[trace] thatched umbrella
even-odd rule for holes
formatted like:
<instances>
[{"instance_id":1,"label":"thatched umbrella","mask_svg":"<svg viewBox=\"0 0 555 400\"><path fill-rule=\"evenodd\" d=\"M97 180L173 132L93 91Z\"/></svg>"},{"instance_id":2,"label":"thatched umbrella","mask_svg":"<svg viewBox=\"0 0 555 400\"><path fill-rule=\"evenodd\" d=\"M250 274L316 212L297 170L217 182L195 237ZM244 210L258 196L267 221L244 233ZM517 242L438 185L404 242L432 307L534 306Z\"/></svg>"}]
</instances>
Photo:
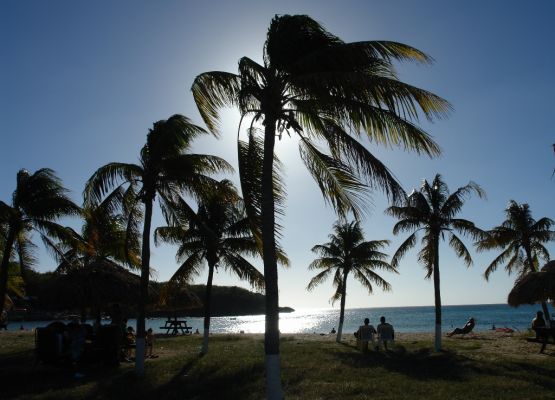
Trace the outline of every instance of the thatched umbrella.
<instances>
[{"instance_id":1,"label":"thatched umbrella","mask_svg":"<svg viewBox=\"0 0 555 400\"><path fill-rule=\"evenodd\" d=\"M540 271L528 273L517 280L508 297L508 302L511 306L515 307L522 304L532 304L544 301L555 301L555 260L552 260L543 266Z\"/></svg>"},{"instance_id":2,"label":"thatched umbrella","mask_svg":"<svg viewBox=\"0 0 555 400\"><path fill-rule=\"evenodd\" d=\"M73 309L91 307L98 310L106 308L110 303L137 304L139 296L140 277L111 261L104 259L90 263L85 267L62 274L55 280L53 287L54 293L50 293L50 300L59 307L69 308Z\"/></svg>"}]
</instances>

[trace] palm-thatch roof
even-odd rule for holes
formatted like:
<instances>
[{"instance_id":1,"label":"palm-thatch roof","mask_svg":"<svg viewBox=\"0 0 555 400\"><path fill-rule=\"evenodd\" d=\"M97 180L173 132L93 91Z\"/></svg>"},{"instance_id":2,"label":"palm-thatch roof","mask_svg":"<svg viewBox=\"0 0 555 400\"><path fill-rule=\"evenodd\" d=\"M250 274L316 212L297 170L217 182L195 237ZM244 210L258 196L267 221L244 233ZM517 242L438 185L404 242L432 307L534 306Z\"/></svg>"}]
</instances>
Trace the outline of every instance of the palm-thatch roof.
<instances>
[{"instance_id":1,"label":"palm-thatch roof","mask_svg":"<svg viewBox=\"0 0 555 400\"><path fill-rule=\"evenodd\" d=\"M70 271L59 275L53 286L54 294L51 293L51 300L57 305L66 308L103 307L111 303L137 304L139 297L140 277L109 260L104 259L90 263L86 267Z\"/></svg>"},{"instance_id":2,"label":"palm-thatch roof","mask_svg":"<svg viewBox=\"0 0 555 400\"><path fill-rule=\"evenodd\" d=\"M508 302L511 306L516 307L522 304L532 304L544 301L555 301L555 260L552 260L543 266L540 271L529 273L519 278L516 282L508 297Z\"/></svg>"}]
</instances>

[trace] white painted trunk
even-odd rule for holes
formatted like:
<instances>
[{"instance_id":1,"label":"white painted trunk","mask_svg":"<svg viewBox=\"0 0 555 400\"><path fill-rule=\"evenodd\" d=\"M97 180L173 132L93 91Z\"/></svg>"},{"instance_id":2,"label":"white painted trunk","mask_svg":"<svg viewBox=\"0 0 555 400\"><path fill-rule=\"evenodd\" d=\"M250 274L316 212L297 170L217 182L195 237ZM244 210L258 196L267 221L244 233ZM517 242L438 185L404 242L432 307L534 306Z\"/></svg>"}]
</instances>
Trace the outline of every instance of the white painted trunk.
<instances>
[{"instance_id":1,"label":"white painted trunk","mask_svg":"<svg viewBox=\"0 0 555 400\"><path fill-rule=\"evenodd\" d=\"M437 352L441 350L441 333L442 335L441 328L441 324L436 324L435 327L435 351Z\"/></svg>"},{"instance_id":2,"label":"white painted trunk","mask_svg":"<svg viewBox=\"0 0 555 400\"><path fill-rule=\"evenodd\" d=\"M280 364L280 358L279 354L268 354L265 356L266 376L266 388L267 400L282 400L284 399L282 387L281 383Z\"/></svg>"},{"instance_id":3,"label":"white painted trunk","mask_svg":"<svg viewBox=\"0 0 555 400\"><path fill-rule=\"evenodd\" d=\"M340 322L338 328L337 332L337 336L336 341L339 343L341 341L342 335L343 322Z\"/></svg>"},{"instance_id":4,"label":"white painted trunk","mask_svg":"<svg viewBox=\"0 0 555 400\"><path fill-rule=\"evenodd\" d=\"M145 338L137 338L136 340L135 357L135 372L137 376L143 376L144 374L145 347Z\"/></svg>"},{"instance_id":5,"label":"white painted trunk","mask_svg":"<svg viewBox=\"0 0 555 400\"><path fill-rule=\"evenodd\" d=\"M203 335L203 341L201 350L201 354L204 355L208 353L209 334L209 329L205 329Z\"/></svg>"}]
</instances>

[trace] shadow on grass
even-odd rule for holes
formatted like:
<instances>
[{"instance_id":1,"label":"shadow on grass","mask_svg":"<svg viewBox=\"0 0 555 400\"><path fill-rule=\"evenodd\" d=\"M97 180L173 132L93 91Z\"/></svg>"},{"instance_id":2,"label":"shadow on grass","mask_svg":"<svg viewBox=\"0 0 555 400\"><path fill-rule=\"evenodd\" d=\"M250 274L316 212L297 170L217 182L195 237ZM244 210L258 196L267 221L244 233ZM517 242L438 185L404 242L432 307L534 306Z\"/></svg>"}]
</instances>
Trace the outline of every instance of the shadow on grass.
<instances>
[{"instance_id":1,"label":"shadow on grass","mask_svg":"<svg viewBox=\"0 0 555 400\"><path fill-rule=\"evenodd\" d=\"M169 382L157 388L151 395L153 399L213 399L234 399L247 398L246 394L260 392L260 388L255 385L263 379L264 373L264 363L248 363L241 365L226 366L200 365L196 366L190 362Z\"/></svg>"},{"instance_id":2,"label":"shadow on grass","mask_svg":"<svg viewBox=\"0 0 555 400\"><path fill-rule=\"evenodd\" d=\"M468 369L470 362L467 358L448 351L443 351L439 353L433 353L430 348L423 348L413 351L408 351L401 345L396 345L395 350L381 351L373 351L371 350L367 353L362 353L354 346L350 344L342 343L345 347L354 348L357 352L351 352L333 353L333 356L339 358L342 363L354 368L384 368L420 380L454 380L458 381L465 380L465 376L469 371Z\"/></svg>"}]
</instances>

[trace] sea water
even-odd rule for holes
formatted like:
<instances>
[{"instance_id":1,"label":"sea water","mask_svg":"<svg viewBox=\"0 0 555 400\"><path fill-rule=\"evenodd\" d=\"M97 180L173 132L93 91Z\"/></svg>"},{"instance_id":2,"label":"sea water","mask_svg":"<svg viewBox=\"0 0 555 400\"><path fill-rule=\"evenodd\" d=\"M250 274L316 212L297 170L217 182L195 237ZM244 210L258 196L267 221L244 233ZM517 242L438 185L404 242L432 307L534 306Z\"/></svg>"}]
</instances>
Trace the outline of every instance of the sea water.
<instances>
[{"instance_id":1,"label":"sea water","mask_svg":"<svg viewBox=\"0 0 555 400\"><path fill-rule=\"evenodd\" d=\"M498 328L508 327L517 331L527 330L536 312L542 309L539 305L525 305L515 308L509 306L505 304L491 304L487 305L459 305L442 307L442 323L443 331L447 332L456 327L462 327L471 316L476 320L475 331L489 330L494 326ZM435 323L435 308L431 306L412 307L362 308L345 310L345 316L343 330L345 334L355 332L363 322L364 318L369 318L372 325L377 326L380 316L385 316L387 321L392 324L397 332L433 332ZM281 333L329 333L332 328L338 329L339 315L339 309L303 309L288 313L281 313L279 324ZM210 330L214 333L264 333L265 319L264 315L253 316L238 316L212 317ZM44 326L49 323L44 321L36 322L31 321L23 322L16 321L9 324L8 329L12 331L22 327L27 330L31 330L38 326ZM146 321L146 328L152 328L155 333L163 333L160 327L164 326L166 318L153 318ZM203 318L193 317L182 317L193 330L203 331ZM136 327L136 321L130 318L128 325ZM552 313L554 307L549 306Z\"/></svg>"}]
</instances>

